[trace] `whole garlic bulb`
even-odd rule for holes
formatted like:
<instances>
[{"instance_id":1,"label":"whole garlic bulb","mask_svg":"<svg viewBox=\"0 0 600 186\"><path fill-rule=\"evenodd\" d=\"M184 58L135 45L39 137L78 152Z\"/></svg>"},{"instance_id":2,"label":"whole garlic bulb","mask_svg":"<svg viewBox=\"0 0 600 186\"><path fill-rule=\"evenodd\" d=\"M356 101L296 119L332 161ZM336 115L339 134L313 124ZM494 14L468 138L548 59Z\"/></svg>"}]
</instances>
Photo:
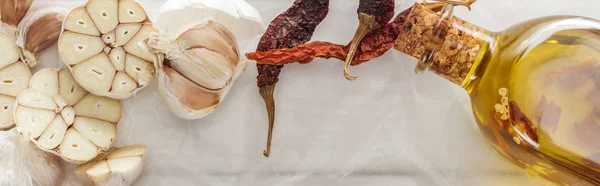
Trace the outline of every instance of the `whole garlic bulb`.
<instances>
[{"instance_id":1,"label":"whole garlic bulb","mask_svg":"<svg viewBox=\"0 0 600 186\"><path fill-rule=\"evenodd\" d=\"M33 6L18 26L20 36L20 40L23 50L21 59L31 67L35 67L38 63L36 54L56 44L60 34L63 20L68 10L61 7L49 5Z\"/></svg>"},{"instance_id":2,"label":"whole garlic bulb","mask_svg":"<svg viewBox=\"0 0 600 186\"><path fill-rule=\"evenodd\" d=\"M165 55L164 63L157 63L156 67L158 72L159 91L163 99L171 110L178 116L185 119L197 119L205 116L211 113L221 102L228 92L235 79L244 71L247 65L246 61L240 61L236 41L231 32L221 24L212 21L208 21L203 24L199 24L185 31L179 35L173 40L165 40L156 35L152 36L149 41L149 46L155 51Z\"/></svg>"},{"instance_id":3,"label":"whole garlic bulb","mask_svg":"<svg viewBox=\"0 0 600 186\"><path fill-rule=\"evenodd\" d=\"M15 129L7 131L0 131L0 185L5 186L50 186L59 185L62 179L61 164L60 160L58 157L40 150L33 144L29 142L28 137L20 135Z\"/></svg>"}]
</instances>

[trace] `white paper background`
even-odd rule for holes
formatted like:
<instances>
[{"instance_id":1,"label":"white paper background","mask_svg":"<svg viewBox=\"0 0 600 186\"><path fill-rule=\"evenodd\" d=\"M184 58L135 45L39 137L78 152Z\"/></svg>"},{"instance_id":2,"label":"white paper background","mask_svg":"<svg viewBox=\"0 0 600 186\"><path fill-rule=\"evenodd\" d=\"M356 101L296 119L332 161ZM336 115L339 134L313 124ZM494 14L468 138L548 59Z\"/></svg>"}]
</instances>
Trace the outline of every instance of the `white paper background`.
<instances>
[{"instance_id":1,"label":"white paper background","mask_svg":"<svg viewBox=\"0 0 600 186\"><path fill-rule=\"evenodd\" d=\"M221 107L208 117L194 121L181 120L170 113L163 105L157 92L156 81L134 97L124 101L125 111L115 146L142 144L148 145L147 166L135 185L349 185L529 185L547 185L546 181L531 177L507 162L488 146L479 132L472 116L467 95L458 87L430 73L418 76L413 73L415 59L392 50L378 59L350 70L360 78L352 83L343 78L341 62L334 60L317 60L310 65L288 65L284 68L276 92L277 116L273 140L272 155L269 159L262 156L267 134L267 120L263 102L257 91L255 62L251 62L247 70L238 80ZM577 15L600 18L600 2L595 0L517 0L489 1L479 0L470 12L463 8L457 8L456 16L493 31L498 31L524 20L542 16L562 14ZM324 40L346 44L351 38L357 25L356 10L358 0L331 0L330 13L316 31L313 40ZM266 23L290 6L293 0L249 0L261 13ZM54 47L43 54L44 66L58 67L59 60ZM154 19L162 1L140 0ZM78 185L72 174L73 165L66 165L67 185ZM397 0L397 12L411 6L415 0ZM243 53L255 50L259 36L241 48ZM59 1L66 7L74 7L84 1Z\"/></svg>"}]
</instances>

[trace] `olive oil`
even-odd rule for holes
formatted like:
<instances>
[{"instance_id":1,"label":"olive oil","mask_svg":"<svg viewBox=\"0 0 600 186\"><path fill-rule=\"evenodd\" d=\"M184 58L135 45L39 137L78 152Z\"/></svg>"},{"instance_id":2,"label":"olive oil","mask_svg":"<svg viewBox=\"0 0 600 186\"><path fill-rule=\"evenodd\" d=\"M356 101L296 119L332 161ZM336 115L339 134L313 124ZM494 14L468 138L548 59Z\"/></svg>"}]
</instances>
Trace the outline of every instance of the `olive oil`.
<instances>
[{"instance_id":1,"label":"olive oil","mask_svg":"<svg viewBox=\"0 0 600 186\"><path fill-rule=\"evenodd\" d=\"M600 184L600 35L599 24L592 20L570 17L548 17L525 22L501 32L492 34L492 39L481 52L462 86L470 95L475 117L483 133L495 149L514 163L532 173L546 178L560 185L585 185Z\"/></svg>"}]
</instances>

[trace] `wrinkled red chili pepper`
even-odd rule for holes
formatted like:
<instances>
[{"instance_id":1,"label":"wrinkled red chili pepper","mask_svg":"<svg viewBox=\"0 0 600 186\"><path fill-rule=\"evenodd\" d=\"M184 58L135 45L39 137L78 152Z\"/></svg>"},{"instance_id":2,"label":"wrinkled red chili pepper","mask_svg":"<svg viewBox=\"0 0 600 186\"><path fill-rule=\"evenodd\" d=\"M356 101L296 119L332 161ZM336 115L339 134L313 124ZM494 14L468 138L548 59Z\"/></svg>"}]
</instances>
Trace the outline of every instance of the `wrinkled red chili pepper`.
<instances>
[{"instance_id":1,"label":"wrinkled red chili pepper","mask_svg":"<svg viewBox=\"0 0 600 186\"><path fill-rule=\"evenodd\" d=\"M323 58L327 59L332 58L338 59L344 61L347 57L348 51L350 44L345 46L323 41L315 41L305 44L299 45L293 48L277 49L271 50L264 52L255 52L247 53L246 56L248 59L257 61L260 64L271 64L280 65L299 62L298 63L304 64L312 62L316 58ZM394 46L395 39L397 38L406 19L412 8L410 8L400 13L392 22L371 32L364 37L357 49L356 54L351 64L353 66L369 61L382 55Z\"/></svg>"},{"instance_id":2,"label":"wrinkled red chili pepper","mask_svg":"<svg viewBox=\"0 0 600 186\"><path fill-rule=\"evenodd\" d=\"M311 38L316 27L326 16L329 10L329 0L296 0L292 6L287 10L279 15L272 21L263 35L258 45L257 50L262 52L274 49L289 48L308 42ZM265 102L269 119L269 129L266 149L263 153L267 158L270 154L270 150L275 114L275 105L273 95L274 89L283 65L279 65L257 64L258 75L257 80L259 91Z\"/></svg>"},{"instance_id":3,"label":"wrinkled red chili pepper","mask_svg":"<svg viewBox=\"0 0 600 186\"><path fill-rule=\"evenodd\" d=\"M522 111L516 102L513 101L509 103L510 113L511 114L513 123L516 125L517 129L518 129L533 141L537 143L538 141L538 137L536 131L536 130L533 124Z\"/></svg>"},{"instance_id":4,"label":"wrinkled red chili pepper","mask_svg":"<svg viewBox=\"0 0 600 186\"><path fill-rule=\"evenodd\" d=\"M569 91L574 91L578 87L584 84L588 81L593 79L594 71L594 67L598 62L596 58L592 58L581 63L575 66L562 68L553 71L549 73L548 83L552 83L557 82L560 87L564 90Z\"/></svg>"}]
</instances>

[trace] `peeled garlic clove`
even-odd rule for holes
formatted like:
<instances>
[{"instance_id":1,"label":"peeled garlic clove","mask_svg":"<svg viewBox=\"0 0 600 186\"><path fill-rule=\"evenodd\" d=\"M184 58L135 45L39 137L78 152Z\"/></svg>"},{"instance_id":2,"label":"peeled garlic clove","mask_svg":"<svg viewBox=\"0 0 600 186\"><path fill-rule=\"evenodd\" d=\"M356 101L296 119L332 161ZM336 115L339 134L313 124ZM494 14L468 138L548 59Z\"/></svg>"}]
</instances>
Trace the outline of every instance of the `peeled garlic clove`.
<instances>
[{"instance_id":1,"label":"peeled garlic clove","mask_svg":"<svg viewBox=\"0 0 600 186\"><path fill-rule=\"evenodd\" d=\"M37 57L38 53L54 45L57 41L60 35L63 21L67 12L66 9L56 6L38 6L30 9L30 10L18 26L19 31L21 38L23 41L23 49L24 47L22 58L31 68L38 64Z\"/></svg>"},{"instance_id":2,"label":"peeled garlic clove","mask_svg":"<svg viewBox=\"0 0 600 186\"><path fill-rule=\"evenodd\" d=\"M112 88L111 92L120 93L128 93L134 90L137 86L137 85L133 79L129 76L123 72L117 72L112 85Z\"/></svg>"},{"instance_id":3,"label":"peeled garlic clove","mask_svg":"<svg viewBox=\"0 0 600 186\"><path fill-rule=\"evenodd\" d=\"M104 34L109 32L115 29L119 22L118 17L118 0L88 0L86 6L86 10L100 32Z\"/></svg>"},{"instance_id":4,"label":"peeled garlic clove","mask_svg":"<svg viewBox=\"0 0 600 186\"><path fill-rule=\"evenodd\" d=\"M146 20L146 13L140 4L132 0L120 0L119 3L119 21L122 23L132 23L141 22Z\"/></svg>"},{"instance_id":5,"label":"peeled garlic clove","mask_svg":"<svg viewBox=\"0 0 600 186\"><path fill-rule=\"evenodd\" d=\"M106 153L106 156L101 158L100 157L79 166L75 170L75 174L79 181L84 185L131 185L143 171L146 148L143 144L119 148L113 148L111 153Z\"/></svg>"},{"instance_id":6,"label":"peeled garlic clove","mask_svg":"<svg viewBox=\"0 0 600 186\"><path fill-rule=\"evenodd\" d=\"M90 0L85 4L72 10L64 24L65 28L59 39L59 49L61 57L73 74L76 81L86 90L95 95L118 99L124 99L132 96L138 91L144 88L153 80L155 72L154 61L159 59L157 54L152 53L147 46L146 41L150 35L157 32L153 27L141 5L133 0ZM95 30L97 36L93 36L89 30L84 31L89 34L83 34L83 25L88 25ZM79 29L69 29L68 25Z\"/></svg>"},{"instance_id":7,"label":"peeled garlic clove","mask_svg":"<svg viewBox=\"0 0 600 186\"><path fill-rule=\"evenodd\" d=\"M161 14L157 21L157 28L168 35L179 35L179 33L192 27L199 22L209 19L222 24L235 36L237 40L242 40L263 33L266 27L259 12L250 4L243 0L221 0L217 1L211 0L197 0L191 1L169 0L161 6Z\"/></svg>"},{"instance_id":8,"label":"peeled garlic clove","mask_svg":"<svg viewBox=\"0 0 600 186\"><path fill-rule=\"evenodd\" d=\"M32 76L31 80L48 80L41 83L29 83L36 86L42 85L54 91L46 92L30 87L18 94L14 113L17 130L22 133L31 134L31 141L44 150L57 155L70 163L84 163L93 159L100 153L110 148L117 134L117 126L122 114L122 107L119 100L93 95L81 88L67 69L56 70L52 69L43 69ZM65 104L64 108L58 109ZM55 95L49 95L50 92Z\"/></svg>"},{"instance_id":9,"label":"peeled garlic clove","mask_svg":"<svg viewBox=\"0 0 600 186\"><path fill-rule=\"evenodd\" d=\"M85 35L79 34L72 32L66 32L62 33L59 40L59 52L62 57L67 65L74 65L79 63L103 51L105 46L104 41L99 37Z\"/></svg>"},{"instance_id":10,"label":"peeled garlic clove","mask_svg":"<svg viewBox=\"0 0 600 186\"><path fill-rule=\"evenodd\" d=\"M116 70L112 65L107 55L103 53L101 53L73 67L73 74L74 78L79 80L78 83L82 84L87 89L91 92L107 92L110 90L112 83Z\"/></svg>"},{"instance_id":11,"label":"peeled garlic clove","mask_svg":"<svg viewBox=\"0 0 600 186\"><path fill-rule=\"evenodd\" d=\"M30 8L34 1L35 0L0 0L0 18L2 22L4 27L14 36L16 36L17 30L18 25L25 16Z\"/></svg>"},{"instance_id":12,"label":"peeled garlic clove","mask_svg":"<svg viewBox=\"0 0 600 186\"><path fill-rule=\"evenodd\" d=\"M130 23L128 24L120 24L116 29L116 41L120 47L121 46L122 46L130 41L139 31L142 27L142 23Z\"/></svg>"},{"instance_id":13,"label":"peeled garlic clove","mask_svg":"<svg viewBox=\"0 0 600 186\"><path fill-rule=\"evenodd\" d=\"M26 64L20 61L18 56L21 51L14 40L8 35L3 32L0 32L0 53L2 53L2 57L0 59L0 131L14 127L14 121L13 112L17 94L28 87L31 75L30 71ZM2 0L2 4L7 3Z\"/></svg>"},{"instance_id":14,"label":"peeled garlic clove","mask_svg":"<svg viewBox=\"0 0 600 186\"><path fill-rule=\"evenodd\" d=\"M85 7L77 7L70 12L66 18L64 22L64 29L70 31L81 34L85 34L93 36L100 36L100 33L95 24L89 16L87 11L86 11Z\"/></svg>"},{"instance_id":15,"label":"peeled garlic clove","mask_svg":"<svg viewBox=\"0 0 600 186\"><path fill-rule=\"evenodd\" d=\"M7 131L0 131L0 173L2 173L0 177L0 185L21 186L51 186L60 185L63 177L61 170L62 163L58 157L43 151L37 148L36 145L30 143L29 137L19 134L16 129L14 129Z\"/></svg>"}]
</instances>

